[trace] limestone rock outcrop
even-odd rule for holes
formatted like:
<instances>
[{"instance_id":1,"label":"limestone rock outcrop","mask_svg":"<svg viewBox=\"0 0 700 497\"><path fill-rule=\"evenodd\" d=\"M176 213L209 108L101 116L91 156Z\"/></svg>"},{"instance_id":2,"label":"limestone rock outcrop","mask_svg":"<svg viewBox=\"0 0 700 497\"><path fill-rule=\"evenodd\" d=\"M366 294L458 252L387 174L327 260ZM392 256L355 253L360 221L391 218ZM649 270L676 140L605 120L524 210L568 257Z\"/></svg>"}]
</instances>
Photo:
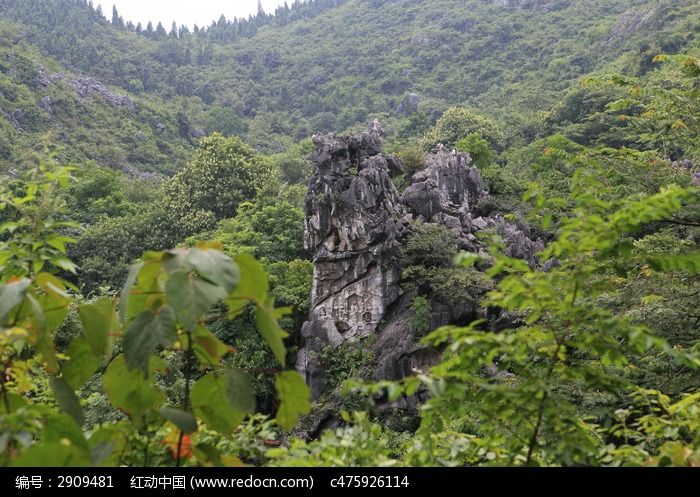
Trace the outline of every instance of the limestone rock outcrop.
<instances>
[{"instance_id":1,"label":"limestone rock outcrop","mask_svg":"<svg viewBox=\"0 0 700 497\"><path fill-rule=\"evenodd\" d=\"M303 374L315 399L323 392L325 385L324 371L318 355L325 349L376 335L369 351L377 360L375 375L376 379L399 379L436 361L438 353L420 346L414 336L411 304L416 295L401 289L399 253L402 241L410 231L413 220L444 225L454 233L462 250L483 251L475 232L490 229L502 237L510 254L527 260L533 265L538 264L536 255L543 247L542 241L531 241L524 227L509 223L498 217L474 217L479 201L489 195L479 172L468 155L439 146L426 157L424 166L413 175L404 193L399 194L391 177L404 172L400 159L382 153L381 128L376 120L366 132L354 136L318 135L313 137L315 149L310 158L315 170L310 182L306 203L305 245L314 255L314 271L309 319L302 327L303 346L298 355L297 368ZM431 327L441 326L476 309L448 308L437 301L431 317Z\"/></svg>"},{"instance_id":2,"label":"limestone rock outcrop","mask_svg":"<svg viewBox=\"0 0 700 497\"><path fill-rule=\"evenodd\" d=\"M62 72L54 73L49 73L44 67L39 66L37 74L37 87L46 88L58 82L63 82L73 89L76 93L79 99L83 100L93 96L101 99L113 107L123 107L129 110L134 110L135 106L134 102L127 96L118 94L110 90L100 81L94 78L86 76L69 76Z\"/></svg>"},{"instance_id":3,"label":"limestone rock outcrop","mask_svg":"<svg viewBox=\"0 0 700 497\"><path fill-rule=\"evenodd\" d=\"M416 218L423 221L442 224L453 231L460 240L464 249L475 249L472 231L472 207L482 198L488 195L484 188L483 182L479 172L475 166L471 166L471 159L468 154L462 154L439 145L433 153L427 156L424 168L415 173L411 180L411 184L402 196L402 201Z\"/></svg>"},{"instance_id":4,"label":"limestone rock outcrop","mask_svg":"<svg viewBox=\"0 0 700 497\"><path fill-rule=\"evenodd\" d=\"M322 370L315 356L322 348L365 337L375 332L387 309L399 296L399 271L395 261L400 240L410 221L399 195L390 177L391 171L400 171L399 159L381 154L380 126L375 122L369 131L356 136L342 137L333 135L313 137L316 149L311 158L317 169L310 182L306 205L307 217L305 235L305 246L314 253L314 273L309 321L303 326L302 333L305 344L299 355L298 366L316 395L323 389Z\"/></svg>"}]
</instances>

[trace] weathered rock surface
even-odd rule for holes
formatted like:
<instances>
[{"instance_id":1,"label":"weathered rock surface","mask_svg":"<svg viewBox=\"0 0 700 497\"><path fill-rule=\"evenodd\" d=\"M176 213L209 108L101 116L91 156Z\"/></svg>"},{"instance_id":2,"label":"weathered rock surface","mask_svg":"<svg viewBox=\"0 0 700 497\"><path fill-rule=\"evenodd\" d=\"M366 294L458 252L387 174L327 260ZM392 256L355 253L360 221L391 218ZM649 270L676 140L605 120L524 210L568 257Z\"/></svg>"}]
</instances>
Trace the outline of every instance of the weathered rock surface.
<instances>
[{"instance_id":1,"label":"weathered rock surface","mask_svg":"<svg viewBox=\"0 0 700 497\"><path fill-rule=\"evenodd\" d=\"M39 104L38 104L41 109L48 114L52 114L53 113L53 109L51 107L51 99L49 96L45 96L40 99L40 100Z\"/></svg>"},{"instance_id":2,"label":"weathered rock surface","mask_svg":"<svg viewBox=\"0 0 700 497\"><path fill-rule=\"evenodd\" d=\"M97 96L105 101L112 106L117 107L124 107L130 110L134 110L134 103L130 98L113 92L106 88L102 82L90 77L81 76L66 80L67 84L75 90L79 98L84 99L91 96Z\"/></svg>"},{"instance_id":3,"label":"weathered rock surface","mask_svg":"<svg viewBox=\"0 0 700 497\"><path fill-rule=\"evenodd\" d=\"M16 109L6 114L6 118L16 129L20 131L22 130L21 121L23 117L23 113L21 109Z\"/></svg>"},{"instance_id":4,"label":"weathered rock surface","mask_svg":"<svg viewBox=\"0 0 700 497\"><path fill-rule=\"evenodd\" d=\"M655 10L646 10L642 11L630 10L623 13L611 30L606 41L606 46L610 47L624 42L637 32L646 26L653 18L655 14Z\"/></svg>"},{"instance_id":5,"label":"weathered rock surface","mask_svg":"<svg viewBox=\"0 0 700 497\"><path fill-rule=\"evenodd\" d=\"M206 131L202 128L193 128L191 132L191 136L197 139L205 137L207 135Z\"/></svg>"},{"instance_id":6,"label":"weathered rock surface","mask_svg":"<svg viewBox=\"0 0 700 497\"><path fill-rule=\"evenodd\" d=\"M403 204L407 206L416 219L442 224L451 229L462 242L462 248L469 249L475 248L471 240L467 237L472 231L472 207L479 199L488 195L484 188L482 179L476 167L470 165L471 159L468 154L459 154L439 145L433 154L427 156L424 168L413 175L410 185L402 197Z\"/></svg>"},{"instance_id":7,"label":"weathered rock surface","mask_svg":"<svg viewBox=\"0 0 700 497\"><path fill-rule=\"evenodd\" d=\"M100 81L94 78L85 76L77 76L71 77L62 72L54 73L48 73L45 68L39 67L37 74L37 86L46 88L54 84L59 81L63 82L73 89L81 100L93 96L95 96L105 101L110 105L114 107L124 107L130 110L134 110L134 103L130 98L124 95L120 95L110 90Z\"/></svg>"},{"instance_id":8,"label":"weathered rock surface","mask_svg":"<svg viewBox=\"0 0 700 497\"><path fill-rule=\"evenodd\" d=\"M375 332L387 309L399 296L398 280L399 274L395 260L400 238L411 220L400 202L400 196L390 178L390 169L400 168L398 159L381 155L381 130L375 121L369 131L356 136L340 137L333 135L313 137L316 149L311 158L317 169L311 180L306 205L307 220L305 246L314 252L314 278L311 298L312 308L309 319L302 329L305 346L299 354L298 366L317 396L323 388L323 373L315 356L323 347L365 337Z\"/></svg>"},{"instance_id":9,"label":"weathered rock surface","mask_svg":"<svg viewBox=\"0 0 700 497\"><path fill-rule=\"evenodd\" d=\"M422 100L421 96L416 93L409 93L403 98L395 108L394 111L397 115L402 116L409 116L417 111Z\"/></svg>"},{"instance_id":10,"label":"weathered rock surface","mask_svg":"<svg viewBox=\"0 0 700 497\"><path fill-rule=\"evenodd\" d=\"M441 224L453 231L462 250L483 251L475 235L477 231L490 229L502 237L510 255L523 258L533 265L539 264L535 255L543 248L543 242L530 240L526 227L509 223L498 217L473 217L477 203L488 195L479 172L469 156L439 146L426 157L425 166L414 174L406 191L400 195L390 177L403 171L401 160L382 154L381 129L376 120L366 132L353 136L324 135L312 137L316 148L310 158L315 167L306 201L305 245L314 255L314 272L309 319L302 328L303 346L298 356L297 368L305 377L315 399L325 388L323 367L318 354L326 347L334 347L373 335L371 351L377 360L375 375L376 379L400 379L418 369L427 369L439 359L439 353L419 345L414 333L412 304L415 294L404 292L400 285L401 268L398 257L402 239L409 233L414 220ZM431 309L431 327L436 328L477 312L473 307L448 306L436 301Z\"/></svg>"}]
</instances>

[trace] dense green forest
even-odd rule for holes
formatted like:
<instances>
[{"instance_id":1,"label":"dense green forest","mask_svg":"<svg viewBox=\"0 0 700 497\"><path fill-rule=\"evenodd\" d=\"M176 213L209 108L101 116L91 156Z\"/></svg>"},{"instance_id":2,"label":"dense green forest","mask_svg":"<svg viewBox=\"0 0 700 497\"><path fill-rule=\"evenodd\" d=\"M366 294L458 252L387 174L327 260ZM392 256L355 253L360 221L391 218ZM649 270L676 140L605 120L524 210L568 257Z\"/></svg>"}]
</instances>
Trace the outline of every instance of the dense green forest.
<instances>
[{"instance_id":1,"label":"dense green forest","mask_svg":"<svg viewBox=\"0 0 700 497\"><path fill-rule=\"evenodd\" d=\"M700 89L700 3L696 0L301 0L245 19L219 19L204 27L135 25L84 0L0 0L0 460L3 465L208 466L364 466L589 465L700 466ZM484 229L475 240L480 250L466 250L443 225L414 222L400 247L401 286L412 297L410 327L416 343L439 354L433 366L392 381L375 377L372 337L324 349L318 358L325 371L325 392L315 399L295 367L315 289L315 255L304 242L315 133L358 133L376 118L384 128L384 150L401 158L404 168L392 181L403 192L439 145L470 155L490 196L478 203L478 214L517 224L542 243L538 266L507 252L497 230ZM482 310L471 319L433 326L437 306L467 303ZM309 429L319 411L333 422Z\"/></svg>"}]
</instances>

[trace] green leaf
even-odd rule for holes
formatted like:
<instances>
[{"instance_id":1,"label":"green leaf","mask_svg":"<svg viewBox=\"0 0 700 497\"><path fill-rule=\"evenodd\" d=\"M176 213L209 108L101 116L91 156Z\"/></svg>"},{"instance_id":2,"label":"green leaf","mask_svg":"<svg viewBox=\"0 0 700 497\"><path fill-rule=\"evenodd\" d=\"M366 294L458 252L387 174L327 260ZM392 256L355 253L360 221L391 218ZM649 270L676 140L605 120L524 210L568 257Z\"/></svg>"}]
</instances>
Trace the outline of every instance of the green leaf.
<instances>
[{"instance_id":1,"label":"green leaf","mask_svg":"<svg viewBox=\"0 0 700 497\"><path fill-rule=\"evenodd\" d=\"M145 311L131 322L126 332L122 343L125 358L130 368L147 372L149 358L158 343L164 347L168 347L173 344L177 337L175 314L170 306L165 306L155 311Z\"/></svg>"},{"instance_id":2,"label":"green leaf","mask_svg":"<svg viewBox=\"0 0 700 497\"><path fill-rule=\"evenodd\" d=\"M285 361L286 352L283 340L289 335L281 329L274 315L274 309L271 309L270 307L257 307L255 311L256 325L258 331L268 344L278 362L284 367Z\"/></svg>"},{"instance_id":3,"label":"green leaf","mask_svg":"<svg viewBox=\"0 0 700 497\"><path fill-rule=\"evenodd\" d=\"M233 369L214 372L199 379L192 389L191 398L194 411L209 427L223 434L230 434L242 422L246 415L255 412L255 396L252 386L246 376L240 371Z\"/></svg>"},{"instance_id":4,"label":"green leaf","mask_svg":"<svg viewBox=\"0 0 700 497\"><path fill-rule=\"evenodd\" d=\"M230 351L230 348L220 340L206 328L200 325L193 336L193 349L197 358L202 364L213 365L219 364L223 356Z\"/></svg>"},{"instance_id":5,"label":"green leaf","mask_svg":"<svg viewBox=\"0 0 700 497\"><path fill-rule=\"evenodd\" d=\"M78 312L86 338L93 352L100 357L106 353L108 345L110 341L110 334L119 329L117 316L111 299L107 298L102 298L91 304L82 305L78 308Z\"/></svg>"},{"instance_id":6,"label":"green leaf","mask_svg":"<svg viewBox=\"0 0 700 497\"><path fill-rule=\"evenodd\" d=\"M158 407L164 402L164 394L155 388L150 374L146 377L138 371L129 368L123 355L115 357L107 369L103 378L103 388L113 406L128 413L132 420L140 420L145 413Z\"/></svg>"},{"instance_id":7,"label":"green leaf","mask_svg":"<svg viewBox=\"0 0 700 497\"><path fill-rule=\"evenodd\" d=\"M0 285L0 321L4 320L12 309L16 306L21 303L25 296L26 291L32 281L28 279L24 279Z\"/></svg>"},{"instance_id":8,"label":"green leaf","mask_svg":"<svg viewBox=\"0 0 700 497\"><path fill-rule=\"evenodd\" d=\"M159 410L162 417L176 425L179 429L185 433L194 433L197 429L197 425L196 420L192 414L192 413L178 409L169 407L164 407Z\"/></svg>"},{"instance_id":9,"label":"green leaf","mask_svg":"<svg viewBox=\"0 0 700 497\"><path fill-rule=\"evenodd\" d=\"M46 282L50 290L68 299L72 299L71 293L68 291L70 290L76 293L80 291L78 287L66 280L49 273L40 273L35 278L40 284L40 286L45 286L45 284L41 282Z\"/></svg>"},{"instance_id":10,"label":"green leaf","mask_svg":"<svg viewBox=\"0 0 700 497\"><path fill-rule=\"evenodd\" d=\"M50 413L44 415L44 420L42 437L44 442L68 442L89 452L89 444L81 427L73 418L63 413Z\"/></svg>"},{"instance_id":11,"label":"green leaf","mask_svg":"<svg viewBox=\"0 0 700 497\"><path fill-rule=\"evenodd\" d=\"M40 438L41 442L34 445L11 463L15 466L24 467L60 467L75 466L85 467L91 465L90 449L89 445L80 426L71 417L61 413L47 413L43 419L43 430Z\"/></svg>"},{"instance_id":12,"label":"green leaf","mask_svg":"<svg viewBox=\"0 0 700 497\"><path fill-rule=\"evenodd\" d=\"M279 425L288 430L294 427L299 415L305 414L310 411L310 392L302 377L296 371L285 371L278 374L275 382L275 386L279 396L281 403L276 416L276 419Z\"/></svg>"},{"instance_id":13,"label":"green leaf","mask_svg":"<svg viewBox=\"0 0 700 497\"><path fill-rule=\"evenodd\" d=\"M72 341L67 353L70 358L69 362L62 368L62 378L73 388L77 390L83 386L87 380L91 378L99 366L100 360L94 353L88 341L85 337L79 336Z\"/></svg>"},{"instance_id":14,"label":"green leaf","mask_svg":"<svg viewBox=\"0 0 700 497\"><path fill-rule=\"evenodd\" d=\"M50 380L55 399L58 405L65 413L69 415L80 425L82 425L83 419L83 415L79 400L70 385L63 380L54 376L51 376Z\"/></svg>"},{"instance_id":15,"label":"green leaf","mask_svg":"<svg viewBox=\"0 0 700 497\"><path fill-rule=\"evenodd\" d=\"M68 243L75 243L75 239L58 235L52 235L51 237L47 238L46 243L55 248L65 255L66 249L65 245Z\"/></svg>"},{"instance_id":16,"label":"green leaf","mask_svg":"<svg viewBox=\"0 0 700 497\"><path fill-rule=\"evenodd\" d=\"M89 467L91 462L89 453L82 448L56 441L54 442L46 442L40 443L31 447L12 462L12 466L25 468L36 467Z\"/></svg>"},{"instance_id":17,"label":"green leaf","mask_svg":"<svg viewBox=\"0 0 700 497\"><path fill-rule=\"evenodd\" d=\"M407 378L404 382L405 395L410 397L410 396L414 395L420 386L420 379L416 377L410 377L412 378Z\"/></svg>"},{"instance_id":18,"label":"green leaf","mask_svg":"<svg viewBox=\"0 0 700 497\"><path fill-rule=\"evenodd\" d=\"M195 452L197 455L198 460L208 461L212 465L217 467L221 467L225 466L218 451L215 446L210 444L202 443L195 446Z\"/></svg>"},{"instance_id":19,"label":"green leaf","mask_svg":"<svg viewBox=\"0 0 700 497\"><path fill-rule=\"evenodd\" d=\"M130 444L131 434L136 431L136 427L132 424L130 420L123 420L117 422L103 425L91 432L89 443L91 455L92 466L118 466L120 463L121 456Z\"/></svg>"},{"instance_id":20,"label":"green leaf","mask_svg":"<svg viewBox=\"0 0 700 497\"><path fill-rule=\"evenodd\" d=\"M233 408L241 412L248 413L255 413L255 393L247 375L238 369L232 368L226 371L225 375L227 394L230 403Z\"/></svg>"},{"instance_id":21,"label":"green leaf","mask_svg":"<svg viewBox=\"0 0 700 497\"><path fill-rule=\"evenodd\" d=\"M236 287L239 281L240 276L238 267L232 259L218 250L194 248L190 250L186 256L187 262L193 266L201 277L224 289L227 294L233 291Z\"/></svg>"},{"instance_id":22,"label":"green leaf","mask_svg":"<svg viewBox=\"0 0 700 497\"><path fill-rule=\"evenodd\" d=\"M50 262L54 265L60 268L73 274L77 273L78 266L67 258L59 256L55 256L50 258Z\"/></svg>"},{"instance_id":23,"label":"green leaf","mask_svg":"<svg viewBox=\"0 0 700 497\"><path fill-rule=\"evenodd\" d=\"M127 316L128 303L132 291L136 283L138 275L141 270L144 266L144 262L140 262L131 266L125 283L121 291L119 311L121 321L125 323Z\"/></svg>"},{"instance_id":24,"label":"green leaf","mask_svg":"<svg viewBox=\"0 0 700 497\"><path fill-rule=\"evenodd\" d=\"M71 298L63 281L53 275L46 273L42 273L35 276L35 281L38 287L44 291L36 293L36 299L39 303L44 313L44 327L49 330L53 330L62 324L69 310Z\"/></svg>"},{"instance_id":25,"label":"green leaf","mask_svg":"<svg viewBox=\"0 0 700 497\"><path fill-rule=\"evenodd\" d=\"M194 331L197 326L198 319L215 303L226 298L227 292L221 287L197 278L194 274L178 271L171 275L165 285L165 290L170 306L175 309L178 319L188 331Z\"/></svg>"},{"instance_id":26,"label":"green leaf","mask_svg":"<svg viewBox=\"0 0 700 497\"><path fill-rule=\"evenodd\" d=\"M11 393L6 393L7 405L4 400L0 404L0 414L9 414L27 405L27 402L25 398L19 395ZM9 407L9 411L8 413L7 407Z\"/></svg>"},{"instance_id":27,"label":"green leaf","mask_svg":"<svg viewBox=\"0 0 700 497\"><path fill-rule=\"evenodd\" d=\"M686 254L670 256L658 256L649 258L648 263L654 270L662 272L680 271L693 275L700 273L700 253L689 253L691 254Z\"/></svg>"},{"instance_id":28,"label":"green leaf","mask_svg":"<svg viewBox=\"0 0 700 497\"><path fill-rule=\"evenodd\" d=\"M471 253L467 252L462 252L455 257L455 265L459 266L468 267L472 267L477 262L481 261L483 257L478 254Z\"/></svg>"},{"instance_id":29,"label":"green leaf","mask_svg":"<svg viewBox=\"0 0 700 497\"><path fill-rule=\"evenodd\" d=\"M229 316L234 317L240 314L247 304L252 301L254 304L263 305L268 299L269 284L267 275L261 264L252 256L248 254L242 254L235 257L235 261L240 270L240 280L236 289L229 297L226 302L229 308Z\"/></svg>"}]
</instances>

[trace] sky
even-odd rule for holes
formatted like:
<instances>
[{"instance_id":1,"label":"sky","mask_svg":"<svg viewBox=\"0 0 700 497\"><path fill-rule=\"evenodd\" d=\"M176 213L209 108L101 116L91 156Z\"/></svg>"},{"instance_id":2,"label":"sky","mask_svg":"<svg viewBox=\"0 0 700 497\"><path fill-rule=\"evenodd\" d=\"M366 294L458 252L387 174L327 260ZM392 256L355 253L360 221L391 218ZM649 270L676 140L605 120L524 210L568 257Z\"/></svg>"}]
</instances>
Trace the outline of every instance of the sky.
<instances>
[{"instance_id":1,"label":"sky","mask_svg":"<svg viewBox=\"0 0 700 497\"><path fill-rule=\"evenodd\" d=\"M115 4L119 13L125 21L140 22L145 26L148 21L153 21L154 26L160 21L168 30L174 20L179 25L185 24L191 27L195 24L201 27L210 25L213 20L218 20L222 13L229 19L236 17L246 17L257 12L257 0L96 0L94 4L100 4L106 17L111 20L112 8ZM262 0L262 5L267 13L272 13L277 6L283 4L285 0ZM290 5L294 2L287 0Z\"/></svg>"}]
</instances>

